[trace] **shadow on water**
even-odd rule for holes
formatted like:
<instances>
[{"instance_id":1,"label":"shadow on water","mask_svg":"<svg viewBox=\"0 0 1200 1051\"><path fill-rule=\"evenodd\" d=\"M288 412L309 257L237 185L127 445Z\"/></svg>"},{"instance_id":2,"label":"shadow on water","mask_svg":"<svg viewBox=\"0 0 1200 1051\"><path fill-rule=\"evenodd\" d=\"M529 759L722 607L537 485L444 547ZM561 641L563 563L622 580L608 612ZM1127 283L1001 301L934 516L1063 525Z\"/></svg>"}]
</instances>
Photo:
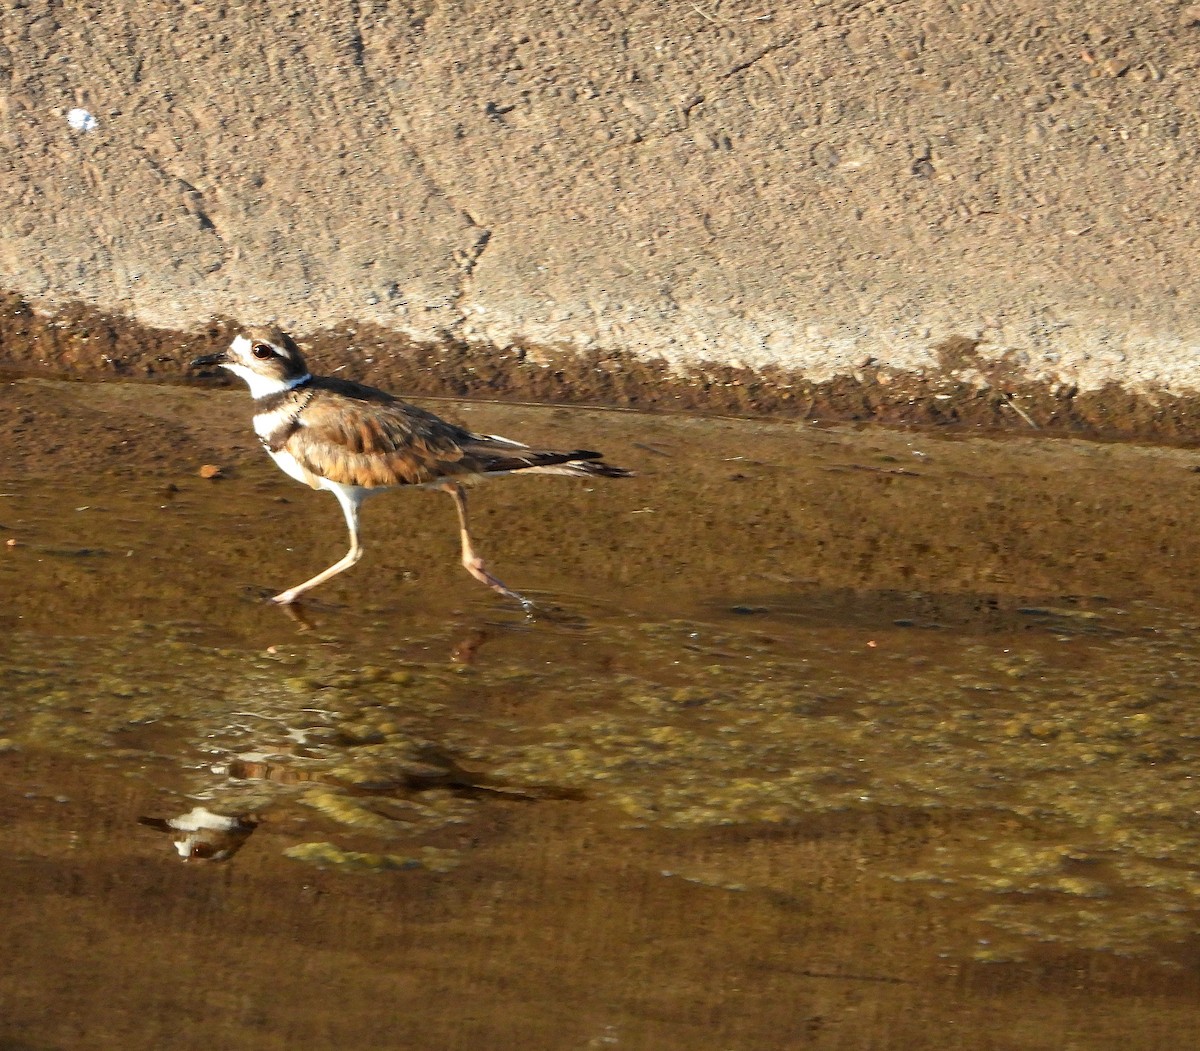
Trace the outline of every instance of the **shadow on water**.
<instances>
[{"instance_id":1,"label":"shadow on water","mask_svg":"<svg viewBox=\"0 0 1200 1051\"><path fill-rule=\"evenodd\" d=\"M495 484L477 497L479 538L502 574L536 601L532 618L477 587L457 566L452 507L428 494L398 494L367 507L364 563L290 613L261 599L340 554L341 525L334 502L278 477L245 429L242 400L216 393L19 382L0 393L14 455L0 474L1 679L0 877L8 892L8 960L0 970L2 1046L325 1046L770 1047L953 1047L1171 1047L1196 1026L1200 829L1194 701L1200 690L1195 558L1179 531L1199 510L1186 452L1061 442L995 443L739 422L461 405L455 411L481 428L553 442L582 433L642 476L606 486L538 479Z\"/></svg>"}]
</instances>

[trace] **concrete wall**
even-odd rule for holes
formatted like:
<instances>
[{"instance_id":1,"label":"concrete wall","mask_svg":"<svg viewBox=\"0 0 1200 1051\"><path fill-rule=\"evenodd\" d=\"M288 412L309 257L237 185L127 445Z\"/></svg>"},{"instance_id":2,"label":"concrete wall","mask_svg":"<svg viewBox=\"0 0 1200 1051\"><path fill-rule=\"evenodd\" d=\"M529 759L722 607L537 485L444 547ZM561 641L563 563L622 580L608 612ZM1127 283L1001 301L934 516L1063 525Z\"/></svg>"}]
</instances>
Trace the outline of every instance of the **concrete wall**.
<instances>
[{"instance_id":1,"label":"concrete wall","mask_svg":"<svg viewBox=\"0 0 1200 1051\"><path fill-rule=\"evenodd\" d=\"M816 381L873 369L973 372L935 349L949 339L967 340L1037 384L1181 391L1200 389L1198 150L1200 10L1169 3L807 0L803 3L660 0L559 4L519 0L459 4L318 0L309 4L115 0L105 5L9 0L0 31L0 285L50 310L79 301L159 326L194 330L212 315L279 320L301 333L365 322L422 339L573 347L665 358L678 367L708 361L760 369L773 364ZM94 130L72 130L66 115L78 106L95 117Z\"/></svg>"}]
</instances>

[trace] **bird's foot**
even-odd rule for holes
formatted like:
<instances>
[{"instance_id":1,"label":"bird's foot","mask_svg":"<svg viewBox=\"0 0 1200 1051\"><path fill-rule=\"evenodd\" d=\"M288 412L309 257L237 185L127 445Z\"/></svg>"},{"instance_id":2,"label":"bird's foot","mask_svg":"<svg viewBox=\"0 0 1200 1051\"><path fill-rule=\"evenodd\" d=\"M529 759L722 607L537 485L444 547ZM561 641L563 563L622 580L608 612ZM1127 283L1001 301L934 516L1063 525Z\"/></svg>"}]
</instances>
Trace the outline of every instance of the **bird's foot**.
<instances>
[{"instance_id":1,"label":"bird's foot","mask_svg":"<svg viewBox=\"0 0 1200 1051\"><path fill-rule=\"evenodd\" d=\"M528 617L536 608L533 601L512 590L497 580L491 578L487 582L497 593L517 603Z\"/></svg>"},{"instance_id":2,"label":"bird's foot","mask_svg":"<svg viewBox=\"0 0 1200 1051\"><path fill-rule=\"evenodd\" d=\"M518 603L527 616L531 615L535 607L533 602L509 588L501 581L490 573L482 559L475 557L465 557L462 564L474 578L492 589L501 595Z\"/></svg>"},{"instance_id":3,"label":"bird's foot","mask_svg":"<svg viewBox=\"0 0 1200 1051\"><path fill-rule=\"evenodd\" d=\"M536 608L535 603L531 600L517 593L510 591L505 592L520 605L527 618L532 618Z\"/></svg>"}]
</instances>

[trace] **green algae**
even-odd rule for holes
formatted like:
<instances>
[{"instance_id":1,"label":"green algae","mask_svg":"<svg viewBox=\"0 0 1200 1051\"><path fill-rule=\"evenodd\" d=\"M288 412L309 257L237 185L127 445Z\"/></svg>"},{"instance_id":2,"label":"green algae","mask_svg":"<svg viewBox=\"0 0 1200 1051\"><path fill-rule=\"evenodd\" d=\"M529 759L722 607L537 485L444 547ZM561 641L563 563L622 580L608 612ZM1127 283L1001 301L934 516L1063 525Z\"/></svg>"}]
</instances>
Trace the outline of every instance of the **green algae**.
<instances>
[{"instance_id":1,"label":"green algae","mask_svg":"<svg viewBox=\"0 0 1200 1051\"><path fill-rule=\"evenodd\" d=\"M548 786L612 809L633 826L681 831L732 826L803 828L821 814L850 820L896 812L931 814L954 834L876 864L877 876L957 899L1013 944L993 945L980 959L1034 940L1124 951L1186 936L1200 906L1200 738L1192 716L1200 685L1200 653L1190 624L1148 606L1076 618L1081 634L1054 629L989 640L916 634L901 628L871 633L806 629L780 639L689 620L596 626L589 644L638 655L635 665L608 677L580 677L570 662L450 664L414 662L397 648L394 661L357 666L354 655L301 646L269 655L146 635L135 649L99 639L57 641L16 635L2 663L10 697L0 716L0 734L12 745L181 767L193 793L229 806L284 807L350 842L376 841L361 857L401 857L383 846L463 825L495 802L479 790L533 799ZM442 777L429 749L441 749L484 772L478 781ZM230 758L249 757L275 772L256 781L220 776ZM328 847L323 863L368 869L394 867L393 861L363 862L349 846ZM703 878L717 886L755 887L733 860ZM786 879L757 884L770 892L796 892Z\"/></svg>"},{"instance_id":2,"label":"green algae","mask_svg":"<svg viewBox=\"0 0 1200 1051\"><path fill-rule=\"evenodd\" d=\"M374 874L383 872L422 869L434 872L447 872L458 866L459 860L455 852L425 848L416 856L405 856L348 850L326 841L295 844L284 851L285 857L327 868L334 868L342 871Z\"/></svg>"}]
</instances>

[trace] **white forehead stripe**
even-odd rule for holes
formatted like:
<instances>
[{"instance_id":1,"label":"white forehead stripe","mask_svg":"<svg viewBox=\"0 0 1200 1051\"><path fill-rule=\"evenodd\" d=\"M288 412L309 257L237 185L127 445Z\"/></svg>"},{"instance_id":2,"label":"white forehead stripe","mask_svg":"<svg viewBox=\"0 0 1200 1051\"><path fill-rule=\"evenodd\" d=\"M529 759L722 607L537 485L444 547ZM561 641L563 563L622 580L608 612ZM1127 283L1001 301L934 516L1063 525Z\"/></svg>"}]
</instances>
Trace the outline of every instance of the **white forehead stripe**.
<instances>
[{"instance_id":1,"label":"white forehead stripe","mask_svg":"<svg viewBox=\"0 0 1200 1051\"><path fill-rule=\"evenodd\" d=\"M251 354L252 343L246 336L238 336L232 342L230 348L234 353L242 357L247 357Z\"/></svg>"}]
</instances>

